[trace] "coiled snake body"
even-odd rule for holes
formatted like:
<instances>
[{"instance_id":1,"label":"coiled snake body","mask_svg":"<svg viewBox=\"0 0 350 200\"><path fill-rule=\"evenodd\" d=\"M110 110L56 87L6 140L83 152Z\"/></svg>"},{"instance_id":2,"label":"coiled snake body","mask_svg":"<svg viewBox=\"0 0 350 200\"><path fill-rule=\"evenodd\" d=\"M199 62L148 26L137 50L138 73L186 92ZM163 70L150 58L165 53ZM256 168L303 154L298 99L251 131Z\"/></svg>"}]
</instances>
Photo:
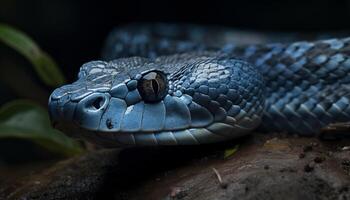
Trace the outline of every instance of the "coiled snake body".
<instances>
[{"instance_id":1,"label":"coiled snake body","mask_svg":"<svg viewBox=\"0 0 350 200\"><path fill-rule=\"evenodd\" d=\"M53 92L49 101L49 110L52 119L60 124L79 129L75 134L81 135L99 143L107 144L168 145L197 144L216 142L235 138L249 133L257 127L269 131L284 131L305 135L313 135L318 133L320 129L332 123L349 121L350 117L349 95L350 85L350 38L320 40L312 42L303 42L239 45L222 41L224 31L216 35L206 30L193 28L182 30L167 27L147 28L137 28L113 31L109 38L104 51L105 59L110 61L94 61L84 64L81 68L76 82L60 87ZM219 37L221 42L215 42Z\"/></svg>"}]
</instances>

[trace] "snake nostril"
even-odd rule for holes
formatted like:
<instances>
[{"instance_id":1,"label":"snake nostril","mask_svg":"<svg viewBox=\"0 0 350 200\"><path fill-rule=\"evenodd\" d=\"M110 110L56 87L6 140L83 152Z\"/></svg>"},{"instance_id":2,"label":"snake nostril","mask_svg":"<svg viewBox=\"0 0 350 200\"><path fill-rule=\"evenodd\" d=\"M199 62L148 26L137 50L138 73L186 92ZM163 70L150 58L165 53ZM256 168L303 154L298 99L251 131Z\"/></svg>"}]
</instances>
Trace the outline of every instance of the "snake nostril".
<instances>
[{"instance_id":1,"label":"snake nostril","mask_svg":"<svg viewBox=\"0 0 350 200\"><path fill-rule=\"evenodd\" d=\"M95 99L92 103L92 107L97 110L101 108L103 106L104 102L104 98L103 97L99 97Z\"/></svg>"}]
</instances>

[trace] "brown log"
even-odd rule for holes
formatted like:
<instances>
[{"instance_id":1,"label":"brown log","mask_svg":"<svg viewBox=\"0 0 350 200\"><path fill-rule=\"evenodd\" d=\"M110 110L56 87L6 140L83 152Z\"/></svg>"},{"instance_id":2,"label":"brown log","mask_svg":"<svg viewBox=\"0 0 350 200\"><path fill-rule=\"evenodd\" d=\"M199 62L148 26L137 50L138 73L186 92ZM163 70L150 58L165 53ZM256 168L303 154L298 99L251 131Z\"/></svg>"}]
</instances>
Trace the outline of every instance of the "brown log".
<instances>
[{"instance_id":1,"label":"brown log","mask_svg":"<svg viewBox=\"0 0 350 200\"><path fill-rule=\"evenodd\" d=\"M33 175L23 177L21 181L15 179L16 187L11 184L3 187L1 197L8 199L185 199L198 199L202 200L211 199L225 200L230 199L350 199L350 149L350 140L322 141L316 138L304 138L291 136L255 134L241 140L222 144L180 147L156 147L128 148L121 150L101 150L90 152L78 157L59 162L51 167ZM238 151L229 157L224 159L224 150L231 148L237 143L241 144Z\"/></svg>"}]
</instances>

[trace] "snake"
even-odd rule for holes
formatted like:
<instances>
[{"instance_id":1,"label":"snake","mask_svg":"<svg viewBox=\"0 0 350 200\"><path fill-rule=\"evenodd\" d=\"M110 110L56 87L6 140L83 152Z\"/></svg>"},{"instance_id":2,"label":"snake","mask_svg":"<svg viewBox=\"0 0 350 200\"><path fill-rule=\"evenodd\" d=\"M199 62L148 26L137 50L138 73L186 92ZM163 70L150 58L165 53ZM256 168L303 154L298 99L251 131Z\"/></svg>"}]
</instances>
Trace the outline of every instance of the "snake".
<instances>
[{"instance_id":1,"label":"snake","mask_svg":"<svg viewBox=\"0 0 350 200\"><path fill-rule=\"evenodd\" d=\"M321 129L333 123L348 122L350 118L350 37L341 37L291 41L280 37L260 37L261 42L257 42L254 34L246 37L243 33L230 31L225 29L211 29L194 26L170 26L165 25L143 26L134 25L115 29L108 35L103 51L103 58L82 64L76 82L59 87L54 90L49 98L48 106L51 119L58 129L63 129L71 135L81 137L98 144L115 146L122 145L191 145L213 143L235 139L253 133L255 129L270 132L284 132L306 136L313 136L319 134ZM235 38L229 36L236 32Z\"/></svg>"}]
</instances>

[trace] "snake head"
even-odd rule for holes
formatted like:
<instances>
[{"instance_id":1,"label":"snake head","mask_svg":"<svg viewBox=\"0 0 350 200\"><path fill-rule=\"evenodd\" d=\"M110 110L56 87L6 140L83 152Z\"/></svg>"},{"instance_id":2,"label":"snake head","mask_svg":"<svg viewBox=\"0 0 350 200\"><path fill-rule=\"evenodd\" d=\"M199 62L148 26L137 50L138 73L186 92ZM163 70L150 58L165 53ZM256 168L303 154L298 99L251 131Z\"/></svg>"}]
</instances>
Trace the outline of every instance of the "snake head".
<instances>
[{"instance_id":1,"label":"snake head","mask_svg":"<svg viewBox=\"0 0 350 200\"><path fill-rule=\"evenodd\" d=\"M94 61L84 64L81 68L76 82L56 89L51 95L49 101L49 110L52 121L56 124L69 125L69 131L75 131L74 135L86 137L96 143L111 145L117 144L140 145L159 145L200 144L221 141L241 136L256 128L260 121L263 109L263 82L261 77L254 68L245 62L233 59L216 58L204 55L200 56L192 56L188 54L162 57L153 60L137 57L119 59L108 62L100 61Z\"/></svg>"}]
</instances>

